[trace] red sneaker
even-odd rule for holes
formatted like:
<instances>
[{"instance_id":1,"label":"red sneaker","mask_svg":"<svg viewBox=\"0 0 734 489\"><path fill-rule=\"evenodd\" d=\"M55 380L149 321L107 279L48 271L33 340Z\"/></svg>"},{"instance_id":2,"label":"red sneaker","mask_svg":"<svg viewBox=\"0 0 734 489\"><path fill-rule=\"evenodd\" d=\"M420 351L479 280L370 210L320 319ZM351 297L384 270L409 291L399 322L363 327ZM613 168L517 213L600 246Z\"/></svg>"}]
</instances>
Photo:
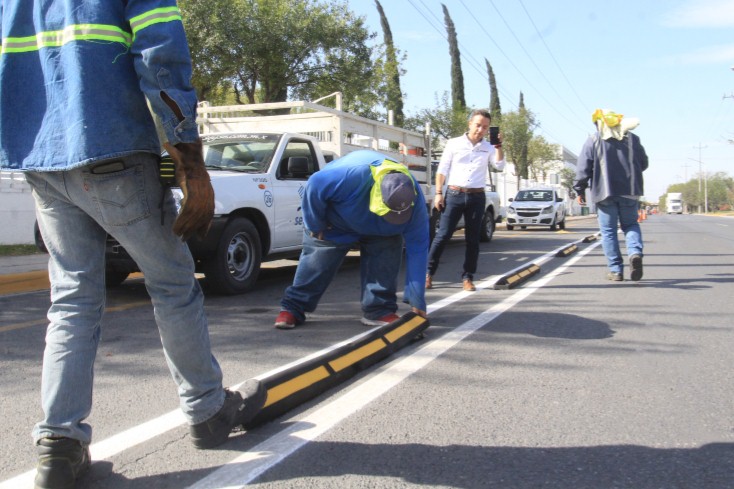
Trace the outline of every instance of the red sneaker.
<instances>
[{"instance_id":1,"label":"red sneaker","mask_svg":"<svg viewBox=\"0 0 734 489\"><path fill-rule=\"evenodd\" d=\"M274 326L279 329L292 329L296 326L298 322L296 318L293 314L285 310L280 312L275 321Z\"/></svg>"},{"instance_id":2,"label":"red sneaker","mask_svg":"<svg viewBox=\"0 0 734 489\"><path fill-rule=\"evenodd\" d=\"M377 319L369 319L365 317L361 318L361 323L367 326L384 326L389 324L401 318L396 313L392 313Z\"/></svg>"}]
</instances>

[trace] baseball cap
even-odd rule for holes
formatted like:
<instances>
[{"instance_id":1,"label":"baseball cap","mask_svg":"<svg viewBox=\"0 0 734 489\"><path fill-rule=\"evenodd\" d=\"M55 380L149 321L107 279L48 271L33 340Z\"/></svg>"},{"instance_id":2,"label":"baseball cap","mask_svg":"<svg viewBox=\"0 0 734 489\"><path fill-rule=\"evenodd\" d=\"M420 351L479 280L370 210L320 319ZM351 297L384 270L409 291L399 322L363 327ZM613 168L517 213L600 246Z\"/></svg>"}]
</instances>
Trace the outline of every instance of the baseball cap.
<instances>
[{"instance_id":1,"label":"baseball cap","mask_svg":"<svg viewBox=\"0 0 734 489\"><path fill-rule=\"evenodd\" d=\"M383 202L391 211L382 216L389 223L398 225L406 223L411 218L413 210L413 203L416 195L411 177L401 172L391 172L384 176L381 185L381 190Z\"/></svg>"}]
</instances>

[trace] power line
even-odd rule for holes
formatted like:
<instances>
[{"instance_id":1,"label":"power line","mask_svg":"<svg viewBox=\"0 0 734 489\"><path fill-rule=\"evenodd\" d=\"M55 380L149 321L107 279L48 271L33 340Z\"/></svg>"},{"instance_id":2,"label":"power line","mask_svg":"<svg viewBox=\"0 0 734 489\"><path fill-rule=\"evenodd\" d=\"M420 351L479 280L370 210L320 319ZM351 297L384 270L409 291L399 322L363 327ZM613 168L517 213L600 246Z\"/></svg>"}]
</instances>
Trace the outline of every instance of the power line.
<instances>
[{"instance_id":1,"label":"power line","mask_svg":"<svg viewBox=\"0 0 734 489\"><path fill-rule=\"evenodd\" d=\"M569 105L563 97L556 89L552 82L547 77L542 69L538 66L533 57L527 50L522 42L518 37L499 9L495 6L494 2L490 0L490 3L508 30L512 35L520 47L551 89L558 97L565 106L569 109L571 113L575 113L574 109ZM580 114L574 114L577 116Z\"/></svg>"},{"instance_id":2,"label":"power line","mask_svg":"<svg viewBox=\"0 0 734 489\"><path fill-rule=\"evenodd\" d=\"M544 97L542 92L536 88L524 74L513 62L510 56L507 55L484 27L476 20L475 16L466 6L463 0L460 0L461 4L470 13L470 17L476 21L479 27L521 76L529 85L554 111L571 124L578 127L577 123L567 118L563 112L558 110L551 102ZM442 38L448 40L448 34L445 28L445 22L438 18L434 12L427 6L423 0L418 0L425 10L433 17L434 22L425 14L423 10L416 5L413 0L408 0L409 3L430 26L440 34ZM460 48L461 58L465 60L469 66L479 73L483 78L485 75L485 71L477 66L478 63L469 50L457 39ZM549 137L565 146L558 137L553 134L540 124L536 128ZM519 109L518 105L512 99L501 87L498 82L498 90L515 109ZM437 27L437 22L440 27Z\"/></svg>"},{"instance_id":3,"label":"power line","mask_svg":"<svg viewBox=\"0 0 734 489\"><path fill-rule=\"evenodd\" d=\"M535 30L549 54L551 58L554 62L576 97L579 102L584 108L588 108L589 106L581 100L573 85L558 62L550 49L545 41L544 36L541 34L531 16L521 0L519 2L529 19Z\"/></svg>"}]
</instances>

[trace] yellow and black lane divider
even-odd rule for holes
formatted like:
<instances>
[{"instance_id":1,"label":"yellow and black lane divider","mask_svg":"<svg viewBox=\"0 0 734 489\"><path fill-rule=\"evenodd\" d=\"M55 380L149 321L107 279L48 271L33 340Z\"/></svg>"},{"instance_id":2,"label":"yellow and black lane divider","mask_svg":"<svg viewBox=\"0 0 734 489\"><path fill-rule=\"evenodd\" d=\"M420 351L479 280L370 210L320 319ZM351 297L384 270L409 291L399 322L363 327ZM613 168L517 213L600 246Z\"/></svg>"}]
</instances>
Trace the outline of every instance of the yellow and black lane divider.
<instances>
[{"instance_id":1,"label":"yellow and black lane divider","mask_svg":"<svg viewBox=\"0 0 734 489\"><path fill-rule=\"evenodd\" d=\"M244 428L250 428L273 419L348 379L365 369L384 359L413 341L422 337L422 332L429 327L429 320L411 312L404 315L398 320L384 326L373 329L344 342L273 371L257 378L267 389L267 397L264 407Z\"/></svg>"},{"instance_id":2,"label":"yellow and black lane divider","mask_svg":"<svg viewBox=\"0 0 734 489\"><path fill-rule=\"evenodd\" d=\"M566 246L558 250L555 255L557 257L566 257L575 252L579 249L576 243L572 243L572 244Z\"/></svg>"},{"instance_id":3,"label":"yellow and black lane divider","mask_svg":"<svg viewBox=\"0 0 734 489\"><path fill-rule=\"evenodd\" d=\"M535 275L539 273L541 269L540 266L534 263L530 263L526 265L515 269L499 278L495 283L493 287L496 290L504 290L512 288L526 281Z\"/></svg>"}]
</instances>

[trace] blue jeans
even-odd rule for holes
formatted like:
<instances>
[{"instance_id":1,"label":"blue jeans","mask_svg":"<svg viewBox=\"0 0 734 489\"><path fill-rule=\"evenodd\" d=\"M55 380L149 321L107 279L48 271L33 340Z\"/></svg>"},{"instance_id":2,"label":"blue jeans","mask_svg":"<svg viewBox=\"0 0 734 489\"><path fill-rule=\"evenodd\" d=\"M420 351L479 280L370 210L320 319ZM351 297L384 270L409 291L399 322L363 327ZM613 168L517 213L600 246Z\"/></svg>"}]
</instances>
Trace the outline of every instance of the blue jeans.
<instances>
[{"instance_id":1,"label":"blue jeans","mask_svg":"<svg viewBox=\"0 0 734 489\"><path fill-rule=\"evenodd\" d=\"M462 215L464 216L466 249L463 267L462 279L472 279L476 272L479 254L480 231L485 210L486 198L484 192L470 193L464 193L454 190L448 189L445 198L445 207L440 217L439 228L430 247L427 274L433 276L438 268L439 262L445 246L450 240Z\"/></svg>"},{"instance_id":2,"label":"blue jeans","mask_svg":"<svg viewBox=\"0 0 734 489\"><path fill-rule=\"evenodd\" d=\"M207 320L203 307L203 294L194 275L194 264L187 245L170 230L177 211L170 191L162 188L158 180L157 157L151 154L139 153L118 160L124 161L125 169L114 173L92 174L89 166L66 171L25 173L27 180L33 189L39 226L50 256L51 305L47 315L50 323L47 330L42 373L42 405L45 417L32 431L35 440L48 436L64 436L90 443L92 434L91 427L83 422L90 413L92 404L93 368L101 332L101 325L105 304L105 245L107 233L115 237L134 259L143 273L168 366L177 385L181 408L190 423L194 424L210 418L221 408L224 400L221 369L211 353ZM164 225L160 220L164 209Z\"/></svg>"},{"instance_id":3,"label":"blue jeans","mask_svg":"<svg viewBox=\"0 0 734 489\"><path fill-rule=\"evenodd\" d=\"M402 259L403 239L401 235L393 236L362 236L359 240L362 297L361 302L364 317L368 319L378 319L397 311L397 281ZM287 288L281 301L281 309L290 312L300 322L305 321L305 313L315 311L319 301L336 274L347 253L354 247L355 243L339 243L313 238L307 230L303 239L303 247L295 275L293 284Z\"/></svg>"},{"instance_id":4,"label":"blue jeans","mask_svg":"<svg viewBox=\"0 0 734 489\"><path fill-rule=\"evenodd\" d=\"M627 256L643 255L643 243L640 225L637 220L639 204L637 200L616 196L611 196L596 204L603 249L606 257L609 271L615 273L623 273L624 261L620 249L618 237L618 223L625 235Z\"/></svg>"}]
</instances>

